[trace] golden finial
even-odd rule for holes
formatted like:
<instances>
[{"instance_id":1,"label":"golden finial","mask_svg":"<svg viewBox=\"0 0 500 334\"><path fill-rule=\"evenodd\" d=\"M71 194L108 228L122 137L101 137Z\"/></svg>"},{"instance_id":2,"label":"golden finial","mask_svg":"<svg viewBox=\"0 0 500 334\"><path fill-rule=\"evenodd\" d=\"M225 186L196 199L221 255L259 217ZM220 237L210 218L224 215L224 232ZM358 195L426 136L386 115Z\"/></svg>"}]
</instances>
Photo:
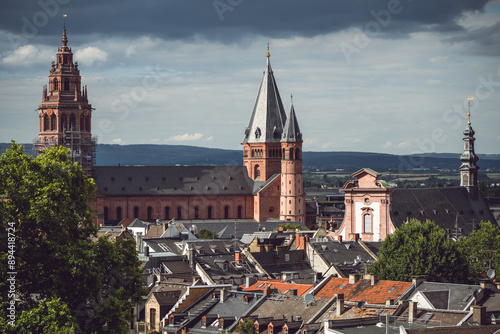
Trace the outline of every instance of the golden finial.
<instances>
[{"instance_id":1,"label":"golden finial","mask_svg":"<svg viewBox=\"0 0 500 334\"><path fill-rule=\"evenodd\" d=\"M470 117L471 113L470 112L470 108L471 100L473 100L473 97L469 97L471 98L468 98L468 122L470 125Z\"/></svg>"},{"instance_id":2,"label":"golden finial","mask_svg":"<svg viewBox=\"0 0 500 334\"><path fill-rule=\"evenodd\" d=\"M293 94L291 94L291 102L293 105Z\"/></svg>"},{"instance_id":3,"label":"golden finial","mask_svg":"<svg viewBox=\"0 0 500 334\"><path fill-rule=\"evenodd\" d=\"M269 41L267 44L267 53L266 57L270 58L268 57L270 57L269 46Z\"/></svg>"}]
</instances>

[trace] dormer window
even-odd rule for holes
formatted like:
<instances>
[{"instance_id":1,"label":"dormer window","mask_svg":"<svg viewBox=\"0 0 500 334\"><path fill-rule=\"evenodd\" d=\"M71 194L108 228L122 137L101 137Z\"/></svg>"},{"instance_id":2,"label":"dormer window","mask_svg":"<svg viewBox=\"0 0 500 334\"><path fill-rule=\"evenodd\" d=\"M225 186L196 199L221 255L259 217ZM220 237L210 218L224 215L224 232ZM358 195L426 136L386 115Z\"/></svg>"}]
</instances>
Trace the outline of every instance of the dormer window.
<instances>
[{"instance_id":1,"label":"dormer window","mask_svg":"<svg viewBox=\"0 0 500 334\"><path fill-rule=\"evenodd\" d=\"M261 132L260 128L257 127L256 131L255 129L255 136L256 138L260 138L261 136Z\"/></svg>"},{"instance_id":2,"label":"dormer window","mask_svg":"<svg viewBox=\"0 0 500 334\"><path fill-rule=\"evenodd\" d=\"M206 316L204 316L203 318L202 316L201 322L201 326L202 328L206 328Z\"/></svg>"},{"instance_id":3,"label":"dormer window","mask_svg":"<svg viewBox=\"0 0 500 334\"><path fill-rule=\"evenodd\" d=\"M218 328L220 329L224 329L224 319L222 318L219 319L219 324Z\"/></svg>"},{"instance_id":4,"label":"dormer window","mask_svg":"<svg viewBox=\"0 0 500 334\"><path fill-rule=\"evenodd\" d=\"M271 322L268 326L268 334L273 334L273 325Z\"/></svg>"}]
</instances>

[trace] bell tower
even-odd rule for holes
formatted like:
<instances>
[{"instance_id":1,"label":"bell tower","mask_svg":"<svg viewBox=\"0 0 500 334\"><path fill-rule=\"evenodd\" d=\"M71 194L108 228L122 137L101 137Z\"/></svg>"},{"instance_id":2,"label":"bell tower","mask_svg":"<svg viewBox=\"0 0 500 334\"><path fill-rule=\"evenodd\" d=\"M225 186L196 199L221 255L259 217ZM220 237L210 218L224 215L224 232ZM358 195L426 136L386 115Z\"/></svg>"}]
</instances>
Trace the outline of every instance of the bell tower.
<instances>
[{"instance_id":1,"label":"bell tower","mask_svg":"<svg viewBox=\"0 0 500 334\"><path fill-rule=\"evenodd\" d=\"M287 220L305 222L305 212L306 208L305 197L303 186L302 169L303 165L302 160L302 137L296 117L292 100L287 120L285 124L281 142L282 157L281 164L281 187L280 210L280 220Z\"/></svg>"},{"instance_id":2,"label":"bell tower","mask_svg":"<svg viewBox=\"0 0 500 334\"><path fill-rule=\"evenodd\" d=\"M467 189L472 199L477 200L478 196L478 172L479 168L476 163L479 159L474 150L474 144L475 140L474 135L475 133L471 126L470 117L470 105L472 98L469 98L468 105L469 109L468 114L468 123L466 128L464 132L464 151L460 158L460 160L462 163L459 169L460 173L460 185Z\"/></svg>"},{"instance_id":3,"label":"bell tower","mask_svg":"<svg viewBox=\"0 0 500 334\"><path fill-rule=\"evenodd\" d=\"M286 120L286 116L270 63L269 45L267 51L267 64L254 107L249 124L245 131L245 136L243 142L243 162L248 171L249 177L254 180L262 181L266 181L274 174L279 174L281 171L281 139L283 132L283 127Z\"/></svg>"},{"instance_id":4,"label":"bell tower","mask_svg":"<svg viewBox=\"0 0 500 334\"><path fill-rule=\"evenodd\" d=\"M78 162L89 178L94 175L96 139L91 136L91 126L92 108L87 99L87 88L81 86L81 78L77 62L73 63L72 49L67 46L68 41L64 25L62 39L62 44L56 55L56 62L52 62L49 78L49 84L43 87L42 101L38 108L39 122L39 135L34 144L37 155L47 148L54 146L63 146L69 148L74 162Z\"/></svg>"}]
</instances>

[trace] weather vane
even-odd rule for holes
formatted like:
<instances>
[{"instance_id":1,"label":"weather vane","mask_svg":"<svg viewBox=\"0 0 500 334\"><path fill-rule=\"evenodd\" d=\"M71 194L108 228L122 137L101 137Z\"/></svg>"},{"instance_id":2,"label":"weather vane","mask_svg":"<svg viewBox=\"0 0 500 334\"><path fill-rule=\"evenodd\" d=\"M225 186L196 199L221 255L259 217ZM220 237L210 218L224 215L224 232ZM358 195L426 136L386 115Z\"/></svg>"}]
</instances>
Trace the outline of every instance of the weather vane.
<instances>
[{"instance_id":1,"label":"weather vane","mask_svg":"<svg viewBox=\"0 0 500 334\"><path fill-rule=\"evenodd\" d=\"M469 97L468 100L468 123L470 123L470 114L471 116L470 112L471 100L473 100L473 97Z\"/></svg>"},{"instance_id":2,"label":"weather vane","mask_svg":"<svg viewBox=\"0 0 500 334\"><path fill-rule=\"evenodd\" d=\"M68 14L64 14L62 15L63 17L63 22L65 28L65 22L67 15Z\"/></svg>"}]
</instances>

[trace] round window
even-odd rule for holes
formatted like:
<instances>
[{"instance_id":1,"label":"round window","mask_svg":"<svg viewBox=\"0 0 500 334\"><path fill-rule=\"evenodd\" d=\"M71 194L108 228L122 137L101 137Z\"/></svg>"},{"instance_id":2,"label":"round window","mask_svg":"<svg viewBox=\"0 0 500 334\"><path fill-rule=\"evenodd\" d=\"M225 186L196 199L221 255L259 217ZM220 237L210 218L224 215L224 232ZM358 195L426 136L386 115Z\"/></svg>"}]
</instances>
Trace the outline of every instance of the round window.
<instances>
[{"instance_id":1,"label":"round window","mask_svg":"<svg viewBox=\"0 0 500 334\"><path fill-rule=\"evenodd\" d=\"M370 199L369 198L365 198L364 201L365 203L369 203L370 201Z\"/></svg>"}]
</instances>

